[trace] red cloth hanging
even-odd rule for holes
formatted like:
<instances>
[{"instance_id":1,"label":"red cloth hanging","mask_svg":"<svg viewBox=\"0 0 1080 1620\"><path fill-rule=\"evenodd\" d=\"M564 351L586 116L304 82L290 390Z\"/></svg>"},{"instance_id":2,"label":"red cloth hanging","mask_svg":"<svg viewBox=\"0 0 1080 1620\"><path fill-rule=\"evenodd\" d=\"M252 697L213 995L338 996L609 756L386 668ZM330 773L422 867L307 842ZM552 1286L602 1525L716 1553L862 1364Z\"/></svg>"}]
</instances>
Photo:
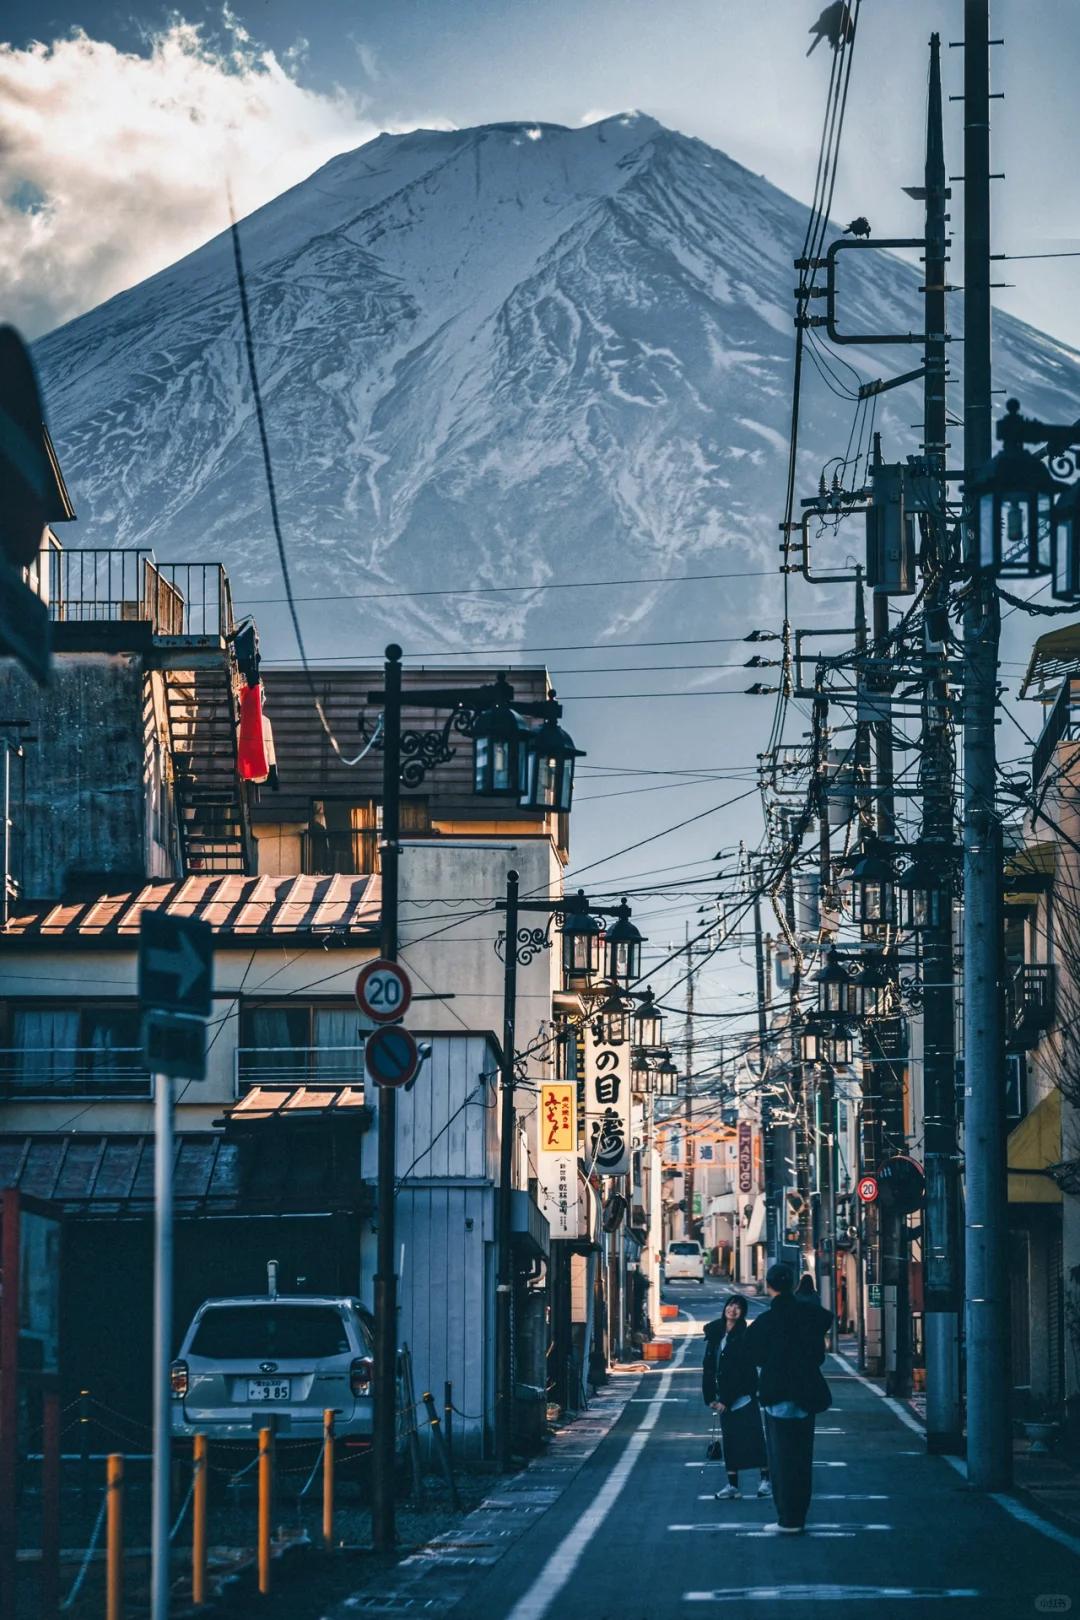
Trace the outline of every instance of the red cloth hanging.
<instances>
[{"instance_id":1,"label":"red cloth hanging","mask_svg":"<svg viewBox=\"0 0 1080 1620\"><path fill-rule=\"evenodd\" d=\"M269 774L264 735L261 682L254 686L243 686L240 695L240 724L238 750L238 769L240 777L244 780L255 782L265 781Z\"/></svg>"}]
</instances>

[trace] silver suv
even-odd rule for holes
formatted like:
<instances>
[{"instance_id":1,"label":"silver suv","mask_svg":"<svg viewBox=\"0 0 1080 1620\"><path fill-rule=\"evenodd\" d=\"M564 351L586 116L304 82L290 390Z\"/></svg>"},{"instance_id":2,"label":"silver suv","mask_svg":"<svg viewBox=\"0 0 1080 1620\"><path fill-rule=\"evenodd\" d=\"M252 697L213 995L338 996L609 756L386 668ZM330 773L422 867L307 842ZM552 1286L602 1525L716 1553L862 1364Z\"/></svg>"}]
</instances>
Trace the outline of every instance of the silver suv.
<instances>
[{"instance_id":1,"label":"silver suv","mask_svg":"<svg viewBox=\"0 0 1080 1620\"><path fill-rule=\"evenodd\" d=\"M259 1429L272 1427L284 1440L318 1440L322 1436L324 1409L335 1411L335 1433L353 1444L370 1442L372 1428L373 1320L356 1299L337 1297L271 1297L263 1296L209 1299L198 1310L171 1368L173 1438L189 1438L199 1431L213 1439L254 1440Z\"/></svg>"}]
</instances>

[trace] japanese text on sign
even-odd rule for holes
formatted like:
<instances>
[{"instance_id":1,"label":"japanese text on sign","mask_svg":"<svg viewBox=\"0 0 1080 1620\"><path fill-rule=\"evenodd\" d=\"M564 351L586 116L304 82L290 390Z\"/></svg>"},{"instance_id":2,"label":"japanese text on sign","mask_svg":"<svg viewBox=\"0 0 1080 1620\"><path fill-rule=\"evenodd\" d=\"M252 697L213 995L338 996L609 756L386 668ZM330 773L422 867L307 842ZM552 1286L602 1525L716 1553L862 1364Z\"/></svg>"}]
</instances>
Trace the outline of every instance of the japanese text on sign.
<instances>
[{"instance_id":1,"label":"japanese text on sign","mask_svg":"<svg viewBox=\"0 0 1080 1620\"><path fill-rule=\"evenodd\" d=\"M576 1148L575 1085L567 1083L544 1084L541 1089L539 1121L539 1147L542 1152L555 1153L574 1153Z\"/></svg>"},{"instance_id":2,"label":"japanese text on sign","mask_svg":"<svg viewBox=\"0 0 1080 1620\"><path fill-rule=\"evenodd\" d=\"M586 1130L585 1152L587 1165L601 1175L620 1175L628 1173L631 1167L631 1112L630 1049L628 1044L611 1045L597 1038L597 1029L587 1023L584 1033L584 1047Z\"/></svg>"}]
</instances>

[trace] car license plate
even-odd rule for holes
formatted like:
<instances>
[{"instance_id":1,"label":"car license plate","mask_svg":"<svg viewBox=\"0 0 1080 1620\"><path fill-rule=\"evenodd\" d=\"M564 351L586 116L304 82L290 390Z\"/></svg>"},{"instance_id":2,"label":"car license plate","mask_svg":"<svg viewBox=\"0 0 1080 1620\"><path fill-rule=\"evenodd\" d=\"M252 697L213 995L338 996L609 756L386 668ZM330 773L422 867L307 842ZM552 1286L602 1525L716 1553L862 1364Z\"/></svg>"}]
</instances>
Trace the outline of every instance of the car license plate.
<instances>
[{"instance_id":1,"label":"car license plate","mask_svg":"<svg viewBox=\"0 0 1080 1620\"><path fill-rule=\"evenodd\" d=\"M289 1400L291 1395L291 1379L249 1379L248 1384L248 1401L253 1402L273 1402Z\"/></svg>"}]
</instances>

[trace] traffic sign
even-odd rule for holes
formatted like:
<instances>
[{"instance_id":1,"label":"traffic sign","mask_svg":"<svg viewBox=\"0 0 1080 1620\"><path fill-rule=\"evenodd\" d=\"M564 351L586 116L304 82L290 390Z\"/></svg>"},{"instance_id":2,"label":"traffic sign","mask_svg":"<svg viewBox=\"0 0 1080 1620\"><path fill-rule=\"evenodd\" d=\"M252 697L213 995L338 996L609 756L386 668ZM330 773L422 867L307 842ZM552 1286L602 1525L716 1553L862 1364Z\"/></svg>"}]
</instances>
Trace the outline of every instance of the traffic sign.
<instances>
[{"instance_id":1,"label":"traffic sign","mask_svg":"<svg viewBox=\"0 0 1080 1620\"><path fill-rule=\"evenodd\" d=\"M212 929L209 923L160 911L145 910L141 918L139 953L139 999L144 1007L159 1011L186 1014L205 1019L211 1014L214 946Z\"/></svg>"},{"instance_id":2,"label":"traffic sign","mask_svg":"<svg viewBox=\"0 0 1080 1620\"><path fill-rule=\"evenodd\" d=\"M878 1196L878 1182L874 1176L863 1176L858 1183L858 1198L865 1203L870 1203L876 1200Z\"/></svg>"},{"instance_id":3,"label":"traffic sign","mask_svg":"<svg viewBox=\"0 0 1080 1620\"><path fill-rule=\"evenodd\" d=\"M907 1155L897 1155L886 1160L878 1169L877 1176L882 1204L899 1214L911 1214L918 1210L922 1204L925 1187L925 1177L922 1167Z\"/></svg>"},{"instance_id":4,"label":"traffic sign","mask_svg":"<svg viewBox=\"0 0 1080 1620\"><path fill-rule=\"evenodd\" d=\"M366 1039L365 1054L367 1071L375 1085L383 1087L397 1087L406 1085L416 1075L420 1061L420 1053L416 1042L409 1031L400 1026L387 1026L376 1030Z\"/></svg>"},{"instance_id":5,"label":"traffic sign","mask_svg":"<svg viewBox=\"0 0 1080 1620\"><path fill-rule=\"evenodd\" d=\"M206 1023L201 1017L149 1010L143 1014L142 1037L144 1060L151 1073L185 1080L204 1080L206 1075Z\"/></svg>"},{"instance_id":6,"label":"traffic sign","mask_svg":"<svg viewBox=\"0 0 1080 1620\"><path fill-rule=\"evenodd\" d=\"M397 963L380 958L367 963L360 972L356 981L355 996L361 1011L376 1023L388 1023L400 1019L408 1009L412 998L411 982L405 970Z\"/></svg>"}]
</instances>

